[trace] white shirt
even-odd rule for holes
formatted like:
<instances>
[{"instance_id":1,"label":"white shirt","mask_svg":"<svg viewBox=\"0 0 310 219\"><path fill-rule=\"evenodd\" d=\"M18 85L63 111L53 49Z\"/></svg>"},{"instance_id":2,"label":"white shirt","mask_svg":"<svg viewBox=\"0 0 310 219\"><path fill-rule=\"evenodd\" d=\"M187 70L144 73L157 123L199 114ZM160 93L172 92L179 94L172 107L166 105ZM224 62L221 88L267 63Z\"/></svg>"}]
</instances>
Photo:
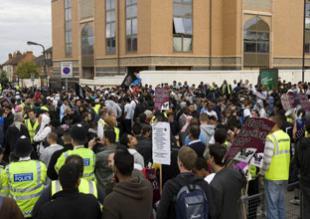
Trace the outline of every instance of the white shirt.
<instances>
[{"instance_id":1,"label":"white shirt","mask_svg":"<svg viewBox=\"0 0 310 219\"><path fill-rule=\"evenodd\" d=\"M126 114L125 119L129 120L133 120L135 108L136 107L136 103L133 101L130 102L132 103L127 103L125 106L124 111Z\"/></svg>"},{"instance_id":2,"label":"white shirt","mask_svg":"<svg viewBox=\"0 0 310 219\"><path fill-rule=\"evenodd\" d=\"M214 178L215 177L215 173L212 173L210 174L203 179L207 182L209 183L207 184L210 184Z\"/></svg>"}]
</instances>

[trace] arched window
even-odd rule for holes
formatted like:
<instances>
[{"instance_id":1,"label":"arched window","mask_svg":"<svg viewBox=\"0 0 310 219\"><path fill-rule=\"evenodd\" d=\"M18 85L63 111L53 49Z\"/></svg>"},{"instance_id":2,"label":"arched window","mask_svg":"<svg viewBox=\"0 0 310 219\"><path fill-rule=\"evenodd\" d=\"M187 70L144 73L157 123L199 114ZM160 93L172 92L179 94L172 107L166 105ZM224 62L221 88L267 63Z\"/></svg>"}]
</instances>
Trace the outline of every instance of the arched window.
<instances>
[{"instance_id":1,"label":"arched window","mask_svg":"<svg viewBox=\"0 0 310 219\"><path fill-rule=\"evenodd\" d=\"M81 48L83 76L83 78L93 78L94 74L94 35L92 25L89 23L82 28L81 35Z\"/></svg>"},{"instance_id":2,"label":"arched window","mask_svg":"<svg viewBox=\"0 0 310 219\"><path fill-rule=\"evenodd\" d=\"M260 18L256 17L249 20L244 24L244 67L269 67L270 35L270 29L267 23Z\"/></svg>"}]
</instances>

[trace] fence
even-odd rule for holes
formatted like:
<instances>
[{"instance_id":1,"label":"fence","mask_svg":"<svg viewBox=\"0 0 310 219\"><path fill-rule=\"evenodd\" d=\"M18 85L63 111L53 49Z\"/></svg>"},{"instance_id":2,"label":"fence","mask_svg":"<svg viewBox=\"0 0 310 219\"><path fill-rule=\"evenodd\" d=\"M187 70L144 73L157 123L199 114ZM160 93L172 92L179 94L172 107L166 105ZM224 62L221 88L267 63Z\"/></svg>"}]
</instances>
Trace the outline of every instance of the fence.
<instances>
[{"instance_id":1,"label":"fence","mask_svg":"<svg viewBox=\"0 0 310 219\"><path fill-rule=\"evenodd\" d=\"M252 219L262 219L266 218L265 197L263 192L260 193L255 195L242 197L243 214L243 218ZM301 202L299 205L295 205L291 203L290 204L290 200L294 199L295 194L294 190L290 192L286 192L286 198L285 202L286 204L285 208L286 212L286 219L300 219L301 211ZM298 181L297 183L290 184L289 187L295 187L298 185ZM300 194L299 196L300 200L301 200Z\"/></svg>"}]
</instances>

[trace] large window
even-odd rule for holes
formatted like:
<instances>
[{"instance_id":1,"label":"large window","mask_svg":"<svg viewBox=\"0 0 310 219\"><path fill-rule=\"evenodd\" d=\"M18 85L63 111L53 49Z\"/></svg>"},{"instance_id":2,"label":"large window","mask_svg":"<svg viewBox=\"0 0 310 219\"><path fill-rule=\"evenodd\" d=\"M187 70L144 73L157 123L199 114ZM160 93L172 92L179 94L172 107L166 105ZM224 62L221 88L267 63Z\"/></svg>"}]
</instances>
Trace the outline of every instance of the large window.
<instances>
[{"instance_id":1,"label":"large window","mask_svg":"<svg viewBox=\"0 0 310 219\"><path fill-rule=\"evenodd\" d=\"M138 31L137 14L137 0L126 0L126 40L127 50L128 52L137 51L137 35Z\"/></svg>"},{"instance_id":2,"label":"large window","mask_svg":"<svg viewBox=\"0 0 310 219\"><path fill-rule=\"evenodd\" d=\"M270 32L268 24L264 21L258 17L255 17L245 23L244 28L244 66L253 67L269 67L269 51L270 39L269 41L270 36Z\"/></svg>"},{"instance_id":3,"label":"large window","mask_svg":"<svg viewBox=\"0 0 310 219\"><path fill-rule=\"evenodd\" d=\"M87 23L83 28L81 33L82 47L82 56L94 55L93 54L94 39L93 30L91 24Z\"/></svg>"},{"instance_id":4,"label":"large window","mask_svg":"<svg viewBox=\"0 0 310 219\"><path fill-rule=\"evenodd\" d=\"M94 35L92 23L86 23L82 29L81 34L81 48L82 52L81 56L82 66L82 76L83 78L92 79L94 76Z\"/></svg>"},{"instance_id":5,"label":"large window","mask_svg":"<svg viewBox=\"0 0 310 219\"><path fill-rule=\"evenodd\" d=\"M65 0L65 53L66 57L71 57L72 55L72 1L70 0Z\"/></svg>"},{"instance_id":6,"label":"large window","mask_svg":"<svg viewBox=\"0 0 310 219\"><path fill-rule=\"evenodd\" d=\"M174 4L173 25L173 43L174 51L179 52L187 52L192 51L193 28L192 15L192 0L174 0Z\"/></svg>"},{"instance_id":7,"label":"large window","mask_svg":"<svg viewBox=\"0 0 310 219\"><path fill-rule=\"evenodd\" d=\"M106 0L106 53L109 54L115 54L116 48L116 42L115 38L116 28L116 16L115 11L116 13L115 6L115 0Z\"/></svg>"}]
</instances>

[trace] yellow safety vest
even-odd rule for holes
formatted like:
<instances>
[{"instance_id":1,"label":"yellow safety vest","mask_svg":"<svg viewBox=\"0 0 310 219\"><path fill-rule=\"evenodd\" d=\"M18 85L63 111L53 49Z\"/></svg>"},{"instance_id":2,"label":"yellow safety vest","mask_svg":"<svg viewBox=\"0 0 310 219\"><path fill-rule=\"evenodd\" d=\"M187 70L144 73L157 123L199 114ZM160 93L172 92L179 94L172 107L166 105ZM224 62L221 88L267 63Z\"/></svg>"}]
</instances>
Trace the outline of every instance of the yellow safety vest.
<instances>
[{"instance_id":1,"label":"yellow safety vest","mask_svg":"<svg viewBox=\"0 0 310 219\"><path fill-rule=\"evenodd\" d=\"M80 182L79 188L78 188L80 193L87 194L91 194L98 198L98 193L96 185L97 184L93 181L87 180L82 178ZM62 191L62 187L59 181L59 180L55 181L52 181L51 184L51 196L52 196L57 193L57 192Z\"/></svg>"},{"instance_id":2,"label":"yellow safety vest","mask_svg":"<svg viewBox=\"0 0 310 219\"><path fill-rule=\"evenodd\" d=\"M268 170L266 171L265 175L265 179L274 181L277 180L288 180L289 176L290 156L290 138L288 134L281 130L279 130L267 136L267 140L272 142L274 146L273 156Z\"/></svg>"},{"instance_id":3,"label":"yellow safety vest","mask_svg":"<svg viewBox=\"0 0 310 219\"><path fill-rule=\"evenodd\" d=\"M8 185L3 184L5 183L5 179L6 175L5 170L3 166L0 166L0 196L8 196L9 190Z\"/></svg>"},{"instance_id":4,"label":"yellow safety vest","mask_svg":"<svg viewBox=\"0 0 310 219\"><path fill-rule=\"evenodd\" d=\"M96 104L93 108L93 109L98 116L101 106L101 104Z\"/></svg>"},{"instance_id":5,"label":"yellow safety vest","mask_svg":"<svg viewBox=\"0 0 310 219\"><path fill-rule=\"evenodd\" d=\"M38 200L44 188L44 184L46 180L47 174L47 169L44 163L39 161L31 160L22 161L10 163L6 168L6 176L7 178L6 183L9 188L9 196L13 198L16 202L25 217L32 217L32 210L34 206Z\"/></svg>"},{"instance_id":6,"label":"yellow safety vest","mask_svg":"<svg viewBox=\"0 0 310 219\"><path fill-rule=\"evenodd\" d=\"M116 127L113 128L115 133L116 137L115 141L118 142L119 142L120 133L120 129ZM107 125L105 121L101 119L97 122L100 123L101 123L104 128L106 124Z\"/></svg>"},{"instance_id":7,"label":"yellow safety vest","mask_svg":"<svg viewBox=\"0 0 310 219\"><path fill-rule=\"evenodd\" d=\"M95 156L94 152L90 149L83 146L78 146L80 147L76 147L72 150L67 151L65 152L59 157L55 166L55 169L58 173L60 169L64 164L66 159L66 158L70 156L71 155L78 155L83 158L84 164L83 178L89 180L95 180L94 170L95 168Z\"/></svg>"},{"instance_id":8,"label":"yellow safety vest","mask_svg":"<svg viewBox=\"0 0 310 219\"><path fill-rule=\"evenodd\" d=\"M33 139L36 134L37 129L39 126L39 124L37 120L35 122L33 126L32 125L31 121L32 120L28 119L24 121L26 122L25 123L28 130L31 142L33 142Z\"/></svg>"}]
</instances>

